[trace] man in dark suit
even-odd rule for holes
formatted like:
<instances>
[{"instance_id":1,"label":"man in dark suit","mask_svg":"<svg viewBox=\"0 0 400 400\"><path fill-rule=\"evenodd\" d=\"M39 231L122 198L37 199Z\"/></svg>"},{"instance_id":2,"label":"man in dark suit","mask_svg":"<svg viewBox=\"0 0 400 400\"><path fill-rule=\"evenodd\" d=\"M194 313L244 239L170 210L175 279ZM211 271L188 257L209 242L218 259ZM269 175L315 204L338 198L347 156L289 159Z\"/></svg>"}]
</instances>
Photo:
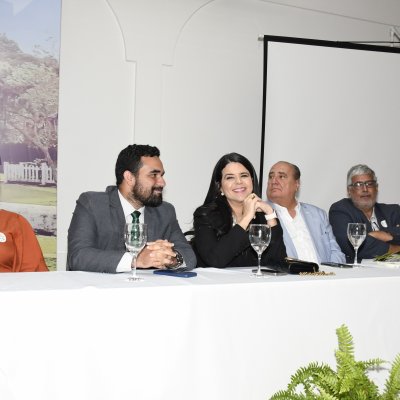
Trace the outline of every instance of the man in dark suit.
<instances>
[{"instance_id":1,"label":"man in dark suit","mask_svg":"<svg viewBox=\"0 0 400 400\"><path fill-rule=\"evenodd\" d=\"M367 238L358 250L358 259L370 259L383 254L400 251L400 206L397 204L391 204L377 203L378 188L378 184L376 176L373 170L365 165L360 164L354 166L348 171L347 178L348 197L331 205L329 212L329 219L338 243L345 255L348 262L353 262L354 258L354 250L347 237L347 227L348 223L365 223L367 226Z\"/></svg>"},{"instance_id":2,"label":"man in dark suit","mask_svg":"<svg viewBox=\"0 0 400 400\"><path fill-rule=\"evenodd\" d=\"M148 234L148 241L146 246L140 253L137 259L137 268L155 268L179 267L190 269L194 268L196 264L196 259L191 247L185 238L177 221L174 206L162 200L162 192L165 185L163 164L159 158L160 152L156 147L145 145L131 145L121 151L117 160L115 170L117 186L108 186L105 192L85 192L79 196L68 232L68 246L67 269L114 273L127 271L131 271L132 255L126 251L124 241L124 227L126 222L132 222L132 214L135 210L140 212L139 221L147 224Z\"/></svg>"}]
</instances>

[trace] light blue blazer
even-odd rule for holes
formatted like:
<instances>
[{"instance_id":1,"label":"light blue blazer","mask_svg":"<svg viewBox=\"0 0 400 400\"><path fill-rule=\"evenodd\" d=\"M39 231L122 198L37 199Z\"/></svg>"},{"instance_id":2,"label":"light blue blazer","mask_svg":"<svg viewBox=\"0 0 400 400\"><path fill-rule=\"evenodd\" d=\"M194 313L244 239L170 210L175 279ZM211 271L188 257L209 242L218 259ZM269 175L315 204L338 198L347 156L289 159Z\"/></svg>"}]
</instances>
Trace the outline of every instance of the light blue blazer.
<instances>
[{"instance_id":1,"label":"light blue blazer","mask_svg":"<svg viewBox=\"0 0 400 400\"><path fill-rule=\"evenodd\" d=\"M324 262L333 262L346 263L345 255L341 251L337 243L328 219L327 213L320 208L306 203L300 203L300 212L307 226L314 243L319 263ZM280 221L283 231L283 237L286 248L287 255L294 258L298 258L296 249L285 226L281 220ZM273 208L273 202L269 202Z\"/></svg>"}]
</instances>

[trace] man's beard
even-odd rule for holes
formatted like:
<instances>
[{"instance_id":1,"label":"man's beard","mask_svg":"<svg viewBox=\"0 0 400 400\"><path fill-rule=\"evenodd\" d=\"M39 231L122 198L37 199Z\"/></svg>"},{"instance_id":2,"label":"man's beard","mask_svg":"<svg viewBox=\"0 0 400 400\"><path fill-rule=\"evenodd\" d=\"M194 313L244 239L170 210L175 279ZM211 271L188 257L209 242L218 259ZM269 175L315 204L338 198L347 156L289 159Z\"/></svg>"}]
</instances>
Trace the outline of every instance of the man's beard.
<instances>
[{"instance_id":1,"label":"man's beard","mask_svg":"<svg viewBox=\"0 0 400 400\"><path fill-rule=\"evenodd\" d=\"M155 193L154 190L162 190L162 187L154 186L151 189L150 193L146 192L138 181L132 190L131 195L134 200L140 202L144 206L153 207L157 207L163 202L162 193Z\"/></svg>"},{"instance_id":2,"label":"man's beard","mask_svg":"<svg viewBox=\"0 0 400 400\"><path fill-rule=\"evenodd\" d=\"M371 199L363 199L353 200L354 205L361 210L369 210L373 208L376 202L376 199L375 199L369 198Z\"/></svg>"}]
</instances>

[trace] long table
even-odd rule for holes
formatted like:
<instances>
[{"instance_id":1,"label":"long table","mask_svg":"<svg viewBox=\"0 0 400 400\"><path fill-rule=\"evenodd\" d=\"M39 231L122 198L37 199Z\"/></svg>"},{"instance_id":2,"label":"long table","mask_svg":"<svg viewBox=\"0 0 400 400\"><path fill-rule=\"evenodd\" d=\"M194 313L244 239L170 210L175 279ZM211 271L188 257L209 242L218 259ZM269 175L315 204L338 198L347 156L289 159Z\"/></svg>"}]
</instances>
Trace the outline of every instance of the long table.
<instances>
[{"instance_id":1,"label":"long table","mask_svg":"<svg viewBox=\"0 0 400 400\"><path fill-rule=\"evenodd\" d=\"M400 269L371 266L347 269L321 267L324 271L336 274L323 276L300 276L290 275L255 279L248 269L223 270L213 269L197 269L197 278L181 278L153 275L151 271L139 271L145 281L138 283L127 282L125 273L116 275L80 272L0 274L0 399L5 400L157 400L259 400L269 398L275 391L285 388L292 373L312 361L325 362L335 366L334 351L337 346L336 328L345 323L354 337L356 358L361 360L378 357L391 361L400 350Z\"/></svg>"}]
</instances>

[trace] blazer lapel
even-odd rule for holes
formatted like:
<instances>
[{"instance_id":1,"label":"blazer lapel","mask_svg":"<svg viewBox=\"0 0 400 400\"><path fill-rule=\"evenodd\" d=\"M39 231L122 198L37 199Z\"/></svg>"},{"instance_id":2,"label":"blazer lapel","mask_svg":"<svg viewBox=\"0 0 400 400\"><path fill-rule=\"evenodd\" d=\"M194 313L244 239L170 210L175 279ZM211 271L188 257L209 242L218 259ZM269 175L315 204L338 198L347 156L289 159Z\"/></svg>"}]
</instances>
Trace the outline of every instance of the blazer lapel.
<instances>
[{"instance_id":1,"label":"blazer lapel","mask_svg":"<svg viewBox=\"0 0 400 400\"><path fill-rule=\"evenodd\" d=\"M118 190L115 186L111 191L108 187L107 190L109 193L110 204L111 222L113 225L116 232L118 232L118 236L123 240L124 234L125 222L125 217L119 197Z\"/></svg>"},{"instance_id":2,"label":"blazer lapel","mask_svg":"<svg viewBox=\"0 0 400 400\"><path fill-rule=\"evenodd\" d=\"M314 244L314 247L318 257L321 261L323 258L324 254L321 254L322 248L322 244L321 239L322 241L321 233L315 230L315 227L320 225L319 224L314 224L313 222L314 218L314 214L309 210L306 204L302 203L301 202L300 207L301 213L305 222L306 225L309 231L310 236Z\"/></svg>"},{"instance_id":3,"label":"blazer lapel","mask_svg":"<svg viewBox=\"0 0 400 400\"><path fill-rule=\"evenodd\" d=\"M149 242L151 242L157 240L156 235L156 225L157 221L154 215L154 211L153 207L145 207L144 212L144 223L147 224L147 237Z\"/></svg>"},{"instance_id":4,"label":"blazer lapel","mask_svg":"<svg viewBox=\"0 0 400 400\"><path fill-rule=\"evenodd\" d=\"M374 207L375 215L377 219L380 229L383 227L383 228L387 228L388 226L385 215L382 212L377 202Z\"/></svg>"}]
</instances>

